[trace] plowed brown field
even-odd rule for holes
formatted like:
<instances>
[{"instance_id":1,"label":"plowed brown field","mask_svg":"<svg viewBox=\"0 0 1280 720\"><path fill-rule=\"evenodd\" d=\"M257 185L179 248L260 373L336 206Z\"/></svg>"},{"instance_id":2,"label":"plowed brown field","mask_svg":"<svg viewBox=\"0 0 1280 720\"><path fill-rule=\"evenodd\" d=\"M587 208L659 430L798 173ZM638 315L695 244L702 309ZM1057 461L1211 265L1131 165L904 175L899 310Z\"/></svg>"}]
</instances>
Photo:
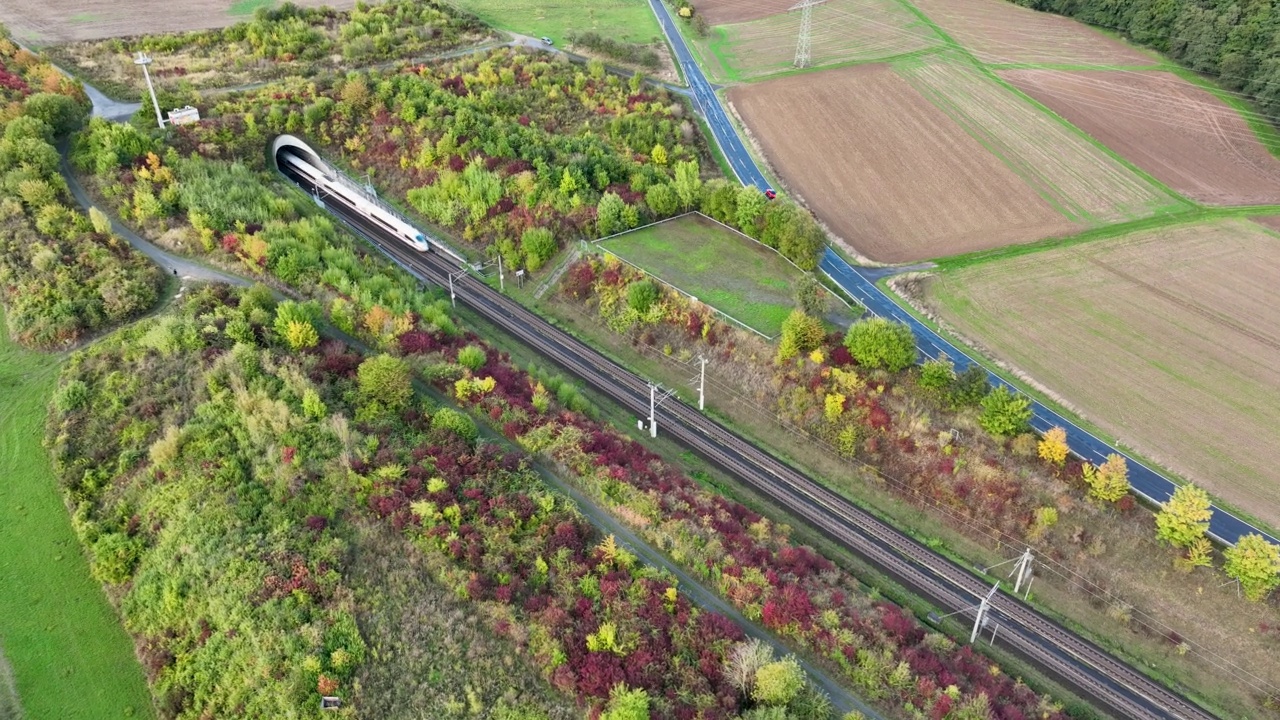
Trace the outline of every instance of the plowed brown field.
<instances>
[{"instance_id":1,"label":"plowed brown field","mask_svg":"<svg viewBox=\"0 0 1280 720\"><path fill-rule=\"evenodd\" d=\"M0 21L7 25L19 41L39 45L122 36L223 27L251 18L253 9L258 4L273 4L226 0L45 0L4 0L0 5ZM311 7L326 5L340 9L348 9L355 4L354 0L291 0L297 5ZM230 14L233 7L244 10L238 14Z\"/></svg>"},{"instance_id":2,"label":"plowed brown field","mask_svg":"<svg viewBox=\"0 0 1280 720\"><path fill-rule=\"evenodd\" d=\"M1172 74L1159 72L1011 70L1001 73L1003 77L1171 188L1196 200L1217 205L1280 204L1280 163L1258 140L1239 113L1208 92Z\"/></svg>"},{"instance_id":3,"label":"plowed brown field","mask_svg":"<svg viewBox=\"0 0 1280 720\"><path fill-rule=\"evenodd\" d=\"M961 45L968 49L984 63L1017 63L1150 66L1157 64L1153 57L1076 21L1060 16L1028 9L1003 0L909 0Z\"/></svg>"},{"instance_id":4,"label":"plowed brown field","mask_svg":"<svg viewBox=\"0 0 1280 720\"><path fill-rule=\"evenodd\" d=\"M946 320L966 336L1027 373L1120 440L1274 526L1280 524L1280 408L1280 317L1275 310L1275 288L1280 286L1280 240L1247 220L1227 220L1154 231L984 263L946 273L932 283L927 294Z\"/></svg>"},{"instance_id":5,"label":"plowed brown field","mask_svg":"<svg viewBox=\"0 0 1280 720\"><path fill-rule=\"evenodd\" d=\"M1003 163L887 66L868 65L794 76L730 89L729 97L783 178L854 251L882 262L905 262L1002 246L1072 232L1076 229Z\"/></svg>"}]
</instances>

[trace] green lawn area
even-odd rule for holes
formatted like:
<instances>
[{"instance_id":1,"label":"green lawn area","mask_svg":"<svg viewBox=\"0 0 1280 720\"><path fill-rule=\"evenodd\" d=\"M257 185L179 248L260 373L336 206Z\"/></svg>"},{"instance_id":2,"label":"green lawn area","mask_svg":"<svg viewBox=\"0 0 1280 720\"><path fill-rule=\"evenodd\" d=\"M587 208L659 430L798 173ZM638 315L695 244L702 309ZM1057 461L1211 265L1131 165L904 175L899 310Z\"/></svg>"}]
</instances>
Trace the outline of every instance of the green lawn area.
<instances>
[{"instance_id":1,"label":"green lawn area","mask_svg":"<svg viewBox=\"0 0 1280 720\"><path fill-rule=\"evenodd\" d=\"M462 9L473 13L489 24L499 28L535 37L549 36L558 44L564 45L566 33L570 31L581 32L594 31L613 39L636 43L646 43L662 35L657 21L646 0L454 0L453 4Z\"/></svg>"},{"instance_id":2,"label":"green lawn area","mask_svg":"<svg viewBox=\"0 0 1280 720\"><path fill-rule=\"evenodd\" d=\"M99 585L92 577L57 487L42 441L46 405L55 386L61 358L27 350L13 343L0 313L0 646L13 672L26 720L46 720L154 717L149 693L130 641Z\"/></svg>"},{"instance_id":3,"label":"green lawn area","mask_svg":"<svg viewBox=\"0 0 1280 720\"><path fill-rule=\"evenodd\" d=\"M773 337L780 333L782 323L794 307L793 286L803 273L773 250L727 229L704 216L694 214L622 235L601 243L602 248L766 335Z\"/></svg>"}]
</instances>

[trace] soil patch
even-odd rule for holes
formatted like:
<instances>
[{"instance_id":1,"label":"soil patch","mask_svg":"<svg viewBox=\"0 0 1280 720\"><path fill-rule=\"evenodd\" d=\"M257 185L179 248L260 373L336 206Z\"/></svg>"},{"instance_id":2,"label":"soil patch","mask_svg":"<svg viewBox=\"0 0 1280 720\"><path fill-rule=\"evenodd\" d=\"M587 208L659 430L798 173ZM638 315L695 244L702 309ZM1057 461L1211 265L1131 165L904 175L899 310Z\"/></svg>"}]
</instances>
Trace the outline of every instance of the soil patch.
<instances>
[{"instance_id":1,"label":"soil patch","mask_svg":"<svg viewBox=\"0 0 1280 720\"><path fill-rule=\"evenodd\" d=\"M1000 73L1009 81L1167 185L1193 199L1213 205L1246 205L1280 203L1280 162L1266 150L1240 114L1209 92L1167 72L1013 70Z\"/></svg>"},{"instance_id":2,"label":"soil patch","mask_svg":"<svg viewBox=\"0 0 1280 720\"><path fill-rule=\"evenodd\" d=\"M1077 226L1061 216L1008 167L886 65L868 65L794 76L731 89L729 97L784 179L854 251L881 262L906 262L991 248L1074 232Z\"/></svg>"},{"instance_id":3,"label":"soil patch","mask_svg":"<svg viewBox=\"0 0 1280 720\"><path fill-rule=\"evenodd\" d=\"M1274 526L1280 525L1280 470L1273 460L1280 452L1280 378L1280 314L1274 304L1274 288L1280 285L1280 240L1246 220L1225 220L1141 233L1109 241L1059 249L966 268L944 275L930 285L929 298L949 324L1034 378L1125 443Z\"/></svg>"},{"instance_id":4,"label":"soil patch","mask_svg":"<svg viewBox=\"0 0 1280 720\"><path fill-rule=\"evenodd\" d=\"M0 7L0 22L5 23L20 42L38 45L125 36L215 28L250 19L256 6L273 6L273 1L259 2L252 0L172 0L165 2L154 0L6 0ZM342 11L355 5L354 0L293 0L294 4L305 7L329 6Z\"/></svg>"},{"instance_id":5,"label":"soil patch","mask_svg":"<svg viewBox=\"0 0 1280 720\"><path fill-rule=\"evenodd\" d=\"M1154 57L1077 21L1060 16L1028 9L1003 0L910 0L913 4L961 45L968 49L982 62L990 64L1012 63L1153 66L1159 61Z\"/></svg>"}]
</instances>

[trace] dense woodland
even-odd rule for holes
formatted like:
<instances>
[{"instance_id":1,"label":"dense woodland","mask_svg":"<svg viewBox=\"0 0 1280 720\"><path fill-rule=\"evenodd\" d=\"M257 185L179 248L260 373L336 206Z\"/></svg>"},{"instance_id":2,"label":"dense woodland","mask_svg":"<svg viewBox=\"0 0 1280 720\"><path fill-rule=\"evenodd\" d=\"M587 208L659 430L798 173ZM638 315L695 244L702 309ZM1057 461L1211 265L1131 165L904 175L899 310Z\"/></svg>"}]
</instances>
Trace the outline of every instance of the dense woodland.
<instances>
[{"instance_id":1,"label":"dense woodland","mask_svg":"<svg viewBox=\"0 0 1280 720\"><path fill-rule=\"evenodd\" d=\"M403 198L431 223L479 251L501 255L509 268L539 269L565 244L612 234L695 208L747 232L807 269L815 267L825 238L809 214L786 200L767 201L757 188L743 188L715 175L705 138L699 133L687 102L666 90L608 74L598 61L582 66L538 53L502 49L424 66L351 74L339 79L285 82L220 101L199 125L175 127L173 146L183 154L258 159L269 136L283 132L300 133L358 172L369 171L386 194ZM255 202L252 195L235 191L222 203L233 214ZM162 215L180 211L178 205L161 203Z\"/></svg>"},{"instance_id":2,"label":"dense woodland","mask_svg":"<svg viewBox=\"0 0 1280 720\"><path fill-rule=\"evenodd\" d=\"M1157 49L1198 72L1214 76L1227 88L1244 92L1275 122L1280 121L1280 14L1271 0L1127 0L1121 3L1110 0L1012 0L1020 5L1066 15L1099 26L1120 31L1136 42Z\"/></svg>"},{"instance_id":3,"label":"dense woodland","mask_svg":"<svg viewBox=\"0 0 1280 720\"><path fill-rule=\"evenodd\" d=\"M65 78L55 68L9 41L0 25L0 292L11 334L22 344L43 348L65 347L89 334L138 315L154 304L163 280L157 268L111 232L109 221L102 215L85 216L73 201L59 172L60 157L54 144L79 128L89 107L79 84Z\"/></svg>"}]
</instances>

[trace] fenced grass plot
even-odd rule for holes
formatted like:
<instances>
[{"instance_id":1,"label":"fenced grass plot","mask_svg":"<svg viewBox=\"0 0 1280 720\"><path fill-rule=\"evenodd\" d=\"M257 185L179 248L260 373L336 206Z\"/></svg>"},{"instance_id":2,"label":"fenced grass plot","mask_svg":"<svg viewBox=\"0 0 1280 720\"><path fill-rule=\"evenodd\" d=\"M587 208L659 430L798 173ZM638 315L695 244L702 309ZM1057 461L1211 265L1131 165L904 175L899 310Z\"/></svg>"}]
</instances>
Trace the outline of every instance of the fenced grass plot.
<instances>
[{"instance_id":1,"label":"fenced grass plot","mask_svg":"<svg viewBox=\"0 0 1280 720\"><path fill-rule=\"evenodd\" d=\"M766 336L775 337L780 333L782 322L795 306L791 290L804 273L773 250L739 234L700 214L694 213L613 237L598 243L600 247Z\"/></svg>"}]
</instances>

